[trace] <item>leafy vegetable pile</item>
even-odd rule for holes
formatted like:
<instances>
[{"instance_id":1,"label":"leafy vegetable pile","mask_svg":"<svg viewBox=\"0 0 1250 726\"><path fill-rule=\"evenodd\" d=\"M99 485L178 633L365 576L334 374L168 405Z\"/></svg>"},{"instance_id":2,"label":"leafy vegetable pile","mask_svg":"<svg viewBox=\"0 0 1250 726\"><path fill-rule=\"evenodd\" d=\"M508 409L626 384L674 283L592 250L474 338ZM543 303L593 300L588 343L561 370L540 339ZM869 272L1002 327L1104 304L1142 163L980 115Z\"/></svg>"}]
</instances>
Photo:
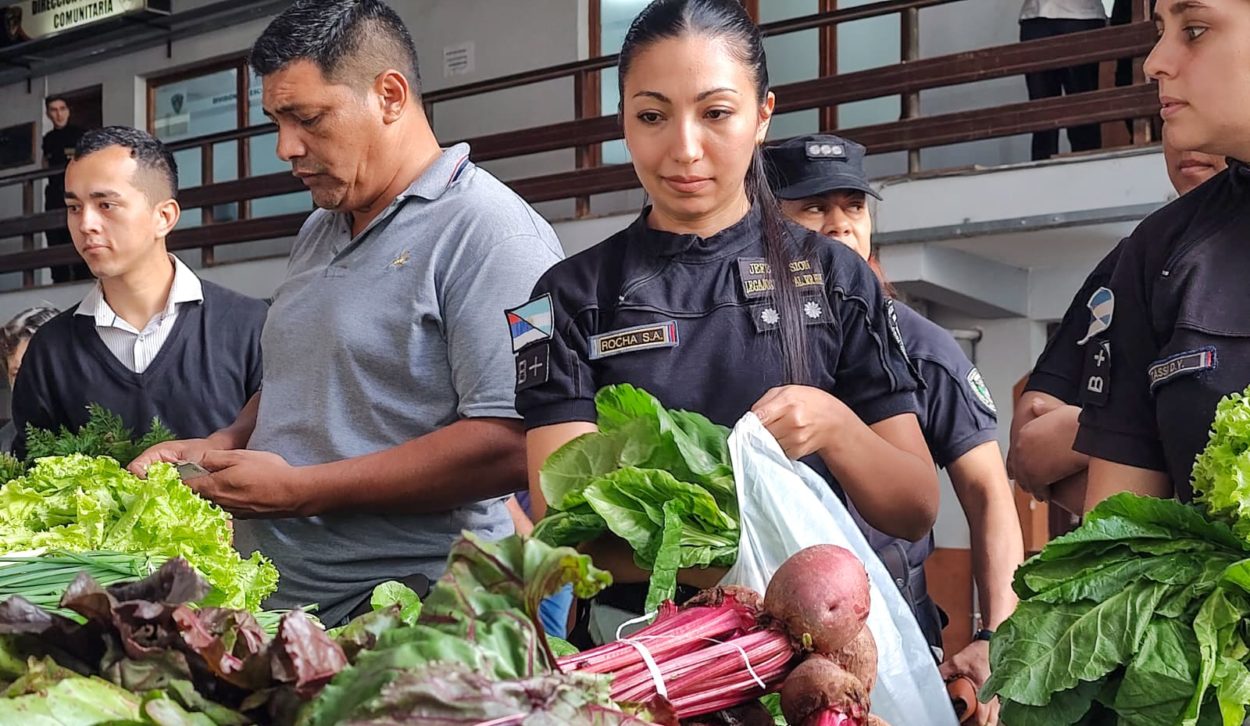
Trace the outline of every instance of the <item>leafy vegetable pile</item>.
<instances>
[{"instance_id":1,"label":"leafy vegetable pile","mask_svg":"<svg viewBox=\"0 0 1250 726\"><path fill-rule=\"evenodd\" d=\"M1250 495L1250 397L1237 393L1218 405L1209 445L1198 458L1193 473L1198 505L1120 494L1100 503L1077 530L1057 539L1017 571L1014 586L1022 601L1013 616L1000 627L991 643L991 676L980 695L998 695L1003 702L1002 721L1013 726L1119 723L1136 725L1207 724L1242 725L1250 698Z\"/></svg>"},{"instance_id":2,"label":"leafy vegetable pile","mask_svg":"<svg viewBox=\"0 0 1250 726\"><path fill-rule=\"evenodd\" d=\"M640 718L619 708L611 700L608 679L580 674L561 674L537 617L540 600L570 583L578 597L592 597L610 582L610 576L592 566L588 557L568 548L554 548L533 539L510 538L491 544L466 533L452 548L447 571L423 602L417 624L404 626L396 609L376 612L351 622L337 637L352 662L306 709L300 722L305 726L329 726L342 723L395 723L590 724L644 723Z\"/></svg>"},{"instance_id":3,"label":"leafy vegetable pile","mask_svg":"<svg viewBox=\"0 0 1250 726\"><path fill-rule=\"evenodd\" d=\"M46 430L27 425L26 433L27 462L33 462L44 457L80 454L91 456L108 456L126 466L152 445L175 439L174 435L157 417L151 421L148 432L136 440L121 418L98 404L93 403L88 405L89 417L88 422L74 432L63 426L56 430Z\"/></svg>"},{"instance_id":4,"label":"leafy vegetable pile","mask_svg":"<svg viewBox=\"0 0 1250 726\"><path fill-rule=\"evenodd\" d=\"M0 695L0 723L20 723L34 715L47 716L41 723L62 724L131 723L227 725L291 720L302 701L311 697L347 663L343 651L300 610L285 614L271 640L247 611L212 608L191 609L186 603L202 600L208 585L183 559L172 559L145 580L105 589L85 574L77 577L60 604L86 620L82 624L49 613L17 596L0 603L0 637L11 666L26 658L25 672Z\"/></svg>"},{"instance_id":5,"label":"leafy vegetable pile","mask_svg":"<svg viewBox=\"0 0 1250 726\"><path fill-rule=\"evenodd\" d=\"M610 533L630 543L639 566L652 572L646 607L649 613L675 594L677 570L690 567L729 566L736 560L740 535L735 485L727 445L728 430L695 413L665 409L656 398L628 384L602 388L596 396L599 431L576 438L551 456L541 470L540 484L551 510L534 530L534 537L554 545L576 545Z\"/></svg>"},{"instance_id":6,"label":"leafy vegetable pile","mask_svg":"<svg viewBox=\"0 0 1250 726\"><path fill-rule=\"evenodd\" d=\"M231 545L230 515L185 487L171 464L153 464L145 481L135 477L110 458L76 455L42 458L24 475L0 487L0 553L54 550L69 552L108 551L139 554L155 558L182 557L203 574L211 586L203 605L259 610L262 601L276 589L278 573L272 564L256 553L245 561Z\"/></svg>"}]
</instances>

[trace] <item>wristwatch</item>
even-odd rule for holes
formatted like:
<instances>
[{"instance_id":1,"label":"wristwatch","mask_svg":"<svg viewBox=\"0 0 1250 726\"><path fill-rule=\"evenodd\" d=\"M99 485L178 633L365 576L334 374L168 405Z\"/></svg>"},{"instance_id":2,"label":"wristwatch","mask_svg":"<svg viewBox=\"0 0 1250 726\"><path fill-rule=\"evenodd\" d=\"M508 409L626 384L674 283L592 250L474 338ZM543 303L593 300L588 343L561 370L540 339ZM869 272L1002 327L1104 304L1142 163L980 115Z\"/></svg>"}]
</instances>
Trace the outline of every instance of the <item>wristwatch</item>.
<instances>
[{"instance_id":1,"label":"wristwatch","mask_svg":"<svg viewBox=\"0 0 1250 726\"><path fill-rule=\"evenodd\" d=\"M975 641L984 641L989 642L994 634L994 631L989 629L981 629L974 634L973 639Z\"/></svg>"}]
</instances>

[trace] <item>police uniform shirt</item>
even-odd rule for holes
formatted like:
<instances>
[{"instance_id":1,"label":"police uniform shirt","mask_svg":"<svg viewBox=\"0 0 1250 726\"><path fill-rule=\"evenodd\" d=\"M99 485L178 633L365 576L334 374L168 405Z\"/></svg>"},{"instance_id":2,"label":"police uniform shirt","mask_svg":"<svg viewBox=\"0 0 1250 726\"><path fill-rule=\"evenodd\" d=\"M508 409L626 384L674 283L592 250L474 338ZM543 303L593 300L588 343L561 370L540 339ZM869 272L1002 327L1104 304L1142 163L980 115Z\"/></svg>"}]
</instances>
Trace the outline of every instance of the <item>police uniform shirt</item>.
<instances>
[{"instance_id":1,"label":"police uniform shirt","mask_svg":"<svg viewBox=\"0 0 1250 726\"><path fill-rule=\"evenodd\" d=\"M1250 307L1245 294L1250 268L1246 245L1250 237L1250 169L1232 159L1228 170L1146 218L1125 243L1107 292L1090 315L1087 346L1098 341L1102 361L1097 371L1085 376L1084 405L1075 449L1092 456L1132 466L1168 472L1177 497L1187 501L1193 496L1189 482L1194 458L1204 448L1217 401L1226 394L1242 391L1250 381Z\"/></svg>"},{"instance_id":2,"label":"police uniform shirt","mask_svg":"<svg viewBox=\"0 0 1250 726\"><path fill-rule=\"evenodd\" d=\"M919 423L934 462L938 467L946 468L976 447L997 439L997 414L994 402L978 370L949 332L903 304L895 302L899 326L907 347L907 353L919 374L923 387L917 393ZM912 571L905 581L911 589L908 596L928 642L940 647L942 625L936 607L928 596L923 583L923 564L935 549L933 533L916 542L891 537L872 527L852 508L853 515L873 548L889 566L893 562L886 552L887 548L900 547L899 560L904 560Z\"/></svg>"},{"instance_id":3,"label":"police uniform shirt","mask_svg":"<svg viewBox=\"0 0 1250 726\"><path fill-rule=\"evenodd\" d=\"M42 152L49 168L56 169L64 169L73 156L74 149L86 131L74 125L67 125L59 129L54 129L45 134L42 140ZM45 192L48 201L63 207L64 185L64 173L49 177Z\"/></svg>"},{"instance_id":4,"label":"police uniform shirt","mask_svg":"<svg viewBox=\"0 0 1250 726\"><path fill-rule=\"evenodd\" d=\"M771 301L769 269L765 260L758 213L754 210L736 224L706 239L649 229L645 212L629 227L591 249L557 264L538 281L531 303L509 313L517 356L517 408L530 428L566 422L596 420L594 394L606 385L629 382L656 396L665 406L699 412L730 427L771 388L786 384L777 327L781 315ZM916 380L905 357L889 305L870 269L854 252L791 223L788 231L795 243L789 278L800 289L800 314L806 327L812 384L841 399L868 425L915 409ZM827 479L833 480L817 456L808 459Z\"/></svg>"},{"instance_id":5,"label":"police uniform shirt","mask_svg":"<svg viewBox=\"0 0 1250 726\"><path fill-rule=\"evenodd\" d=\"M1074 297L1059 326L1049 340L1026 383L1025 390L1042 392L1054 396L1069 405L1079 406L1081 402L1080 392L1084 386L1083 371L1091 355L1097 355L1097 351L1082 343L1089 328L1090 311L1089 304L1097 292L1108 285L1123 245L1123 240L1094 268Z\"/></svg>"}]
</instances>

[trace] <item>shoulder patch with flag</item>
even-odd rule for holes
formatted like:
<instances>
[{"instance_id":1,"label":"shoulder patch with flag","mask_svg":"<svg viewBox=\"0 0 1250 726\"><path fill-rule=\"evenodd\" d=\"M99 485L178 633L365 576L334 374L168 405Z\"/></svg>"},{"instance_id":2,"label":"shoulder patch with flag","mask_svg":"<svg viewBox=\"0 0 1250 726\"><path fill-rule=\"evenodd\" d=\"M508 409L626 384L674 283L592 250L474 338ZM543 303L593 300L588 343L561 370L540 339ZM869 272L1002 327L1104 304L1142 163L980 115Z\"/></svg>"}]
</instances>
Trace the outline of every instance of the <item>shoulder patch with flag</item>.
<instances>
[{"instance_id":1,"label":"shoulder patch with flag","mask_svg":"<svg viewBox=\"0 0 1250 726\"><path fill-rule=\"evenodd\" d=\"M989 390L977 368L973 367L967 375L967 381L976 399L987 409L991 412L997 414L997 409Z\"/></svg>"},{"instance_id":2,"label":"shoulder patch with flag","mask_svg":"<svg viewBox=\"0 0 1250 726\"><path fill-rule=\"evenodd\" d=\"M1090 314L1090 321L1086 336L1077 345L1083 345L1096 336L1110 329L1113 317L1115 300L1113 291L1106 287L1099 287L1091 296L1087 304Z\"/></svg>"},{"instance_id":3,"label":"shoulder patch with flag","mask_svg":"<svg viewBox=\"0 0 1250 726\"><path fill-rule=\"evenodd\" d=\"M545 294L521 306L505 311L510 330L513 352L518 352L530 344L551 339L554 329L551 294Z\"/></svg>"}]
</instances>

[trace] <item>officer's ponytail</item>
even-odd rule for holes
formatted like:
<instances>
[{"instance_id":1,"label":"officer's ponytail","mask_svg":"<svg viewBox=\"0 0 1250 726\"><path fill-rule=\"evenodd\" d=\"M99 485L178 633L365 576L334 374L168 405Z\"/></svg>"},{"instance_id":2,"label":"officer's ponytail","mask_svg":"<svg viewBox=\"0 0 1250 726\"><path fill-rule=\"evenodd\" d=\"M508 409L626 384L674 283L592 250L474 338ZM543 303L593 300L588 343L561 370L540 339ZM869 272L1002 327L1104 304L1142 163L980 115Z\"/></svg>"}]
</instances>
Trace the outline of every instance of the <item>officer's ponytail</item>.
<instances>
[{"instance_id":1,"label":"officer's ponytail","mask_svg":"<svg viewBox=\"0 0 1250 726\"><path fill-rule=\"evenodd\" d=\"M633 21L624 39L619 58L618 71L619 96L623 104L625 79L633 60L642 49L659 40L697 35L722 39L754 78L757 97L762 104L770 91L765 53L761 33L738 0L654 0ZM789 264L807 251L795 248L783 214L768 184L761 151L757 147L745 180L746 193L753 207L759 211L761 231L774 285L772 300L780 315L779 328L787 383L804 384L810 379L806 341L806 329L802 321L799 292L792 282Z\"/></svg>"}]
</instances>

